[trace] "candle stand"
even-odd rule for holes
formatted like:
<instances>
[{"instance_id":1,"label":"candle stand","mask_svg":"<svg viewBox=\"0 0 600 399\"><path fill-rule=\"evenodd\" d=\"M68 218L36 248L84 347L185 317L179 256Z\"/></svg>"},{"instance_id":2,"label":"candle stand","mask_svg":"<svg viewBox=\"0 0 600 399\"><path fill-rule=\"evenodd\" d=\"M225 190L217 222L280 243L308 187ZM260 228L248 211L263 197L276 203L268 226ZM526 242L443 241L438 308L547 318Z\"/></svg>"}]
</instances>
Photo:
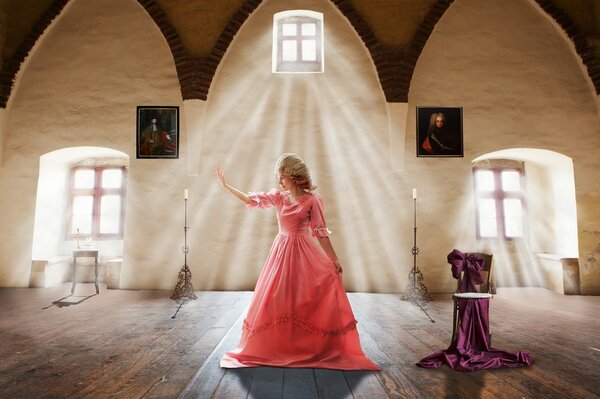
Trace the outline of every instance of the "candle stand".
<instances>
[{"instance_id":1,"label":"candle stand","mask_svg":"<svg viewBox=\"0 0 600 399\"><path fill-rule=\"evenodd\" d=\"M178 281L171 297L170 298L174 300L189 299L197 299L191 279L192 279L191 272L187 264L187 255L189 251L189 248L187 244L187 232L189 228L187 225L187 190L185 190L184 207L184 247L181 249L184 254L184 264L180 270L178 276ZM175 318L176 313L172 318Z\"/></svg>"},{"instance_id":2,"label":"candle stand","mask_svg":"<svg viewBox=\"0 0 600 399\"><path fill-rule=\"evenodd\" d=\"M413 243L412 253L413 257L413 266L409 274L409 282L402 296L402 300L405 300L417 303L420 307L420 301L431 301L433 299L428 292L424 282L424 277L417 265L417 256L419 252L419 248L417 246L417 230L416 215L417 209L416 190L413 190L413 214L414 220Z\"/></svg>"}]
</instances>

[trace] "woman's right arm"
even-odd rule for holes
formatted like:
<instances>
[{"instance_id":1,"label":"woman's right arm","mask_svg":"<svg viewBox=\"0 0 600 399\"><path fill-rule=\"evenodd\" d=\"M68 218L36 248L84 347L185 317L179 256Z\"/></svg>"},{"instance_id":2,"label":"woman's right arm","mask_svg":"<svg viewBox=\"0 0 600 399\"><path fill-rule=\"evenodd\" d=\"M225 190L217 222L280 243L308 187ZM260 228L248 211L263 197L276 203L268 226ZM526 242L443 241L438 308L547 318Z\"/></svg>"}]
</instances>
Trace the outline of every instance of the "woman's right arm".
<instances>
[{"instance_id":1,"label":"woman's right arm","mask_svg":"<svg viewBox=\"0 0 600 399\"><path fill-rule=\"evenodd\" d=\"M221 167L217 167L216 172L216 176L219 182L224 189L234 197L247 204L253 203L253 201L244 193L228 184L225 179L225 170Z\"/></svg>"}]
</instances>

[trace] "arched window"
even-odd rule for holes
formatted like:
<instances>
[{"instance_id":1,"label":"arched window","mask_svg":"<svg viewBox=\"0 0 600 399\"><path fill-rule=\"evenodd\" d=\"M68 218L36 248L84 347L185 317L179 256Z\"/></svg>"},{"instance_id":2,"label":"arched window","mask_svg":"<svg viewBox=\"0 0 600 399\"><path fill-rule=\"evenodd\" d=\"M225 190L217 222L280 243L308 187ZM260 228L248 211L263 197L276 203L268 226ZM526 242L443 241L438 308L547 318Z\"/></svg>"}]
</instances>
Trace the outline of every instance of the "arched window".
<instances>
[{"instance_id":1,"label":"arched window","mask_svg":"<svg viewBox=\"0 0 600 399\"><path fill-rule=\"evenodd\" d=\"M68 236L84 238L88 237L95 238L121 238L123 234L124 204L126 181L126 168L122 166L76 166L72 169L70 205L70 219Z\"/></svg>"},{"instance_id":2,"label":"arched window","mask_svg":"<svg viewBox=\"0 0 600 399\"><path fill-rule=\"evenodd\" d=\"M306 10L294 10L277 13L274 16L272 73L312 73L324 71L323 26L323 14Z\"/></svg>"},{"instance_id":3,"label":"arched window","mask_svg":"<svg viewBox=\"0 0 600 399\"><path fill-rule=\"evenodd\" d=\"M497 238L512 239L524 237L525 203L524 167L522 162L506 160L493 160L494 162L480 163L473 168L476 206L477 238Z\"/></svg>"}]
</instances>

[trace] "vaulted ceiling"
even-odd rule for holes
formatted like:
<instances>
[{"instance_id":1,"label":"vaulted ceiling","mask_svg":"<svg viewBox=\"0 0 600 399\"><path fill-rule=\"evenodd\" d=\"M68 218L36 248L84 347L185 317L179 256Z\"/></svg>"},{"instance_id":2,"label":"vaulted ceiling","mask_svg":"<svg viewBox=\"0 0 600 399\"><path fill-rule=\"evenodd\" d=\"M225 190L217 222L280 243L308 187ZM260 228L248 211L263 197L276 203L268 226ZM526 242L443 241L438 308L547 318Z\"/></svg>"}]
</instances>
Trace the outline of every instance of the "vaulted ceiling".
<instances>
[{"instance_id":1,"label":"vaulted ceiling","mask_svg":"<svg viewBox=\"0 0 600 399\"><path fill-rule=\"evenodd\" d=\"M171 49L177 69L183 99L206 99L216 69L233 38L244 22L263 0L137 0L159 27ZM351 23L369 51L378 73L382 89L388 102L403 102L407 101L413 71L420 54L436 24L454 0L322 0L332 2ZM23 62L42 33L61 12L70 0L0 0L0 59L2 67L0 73L0 107L5 107L11 93L15 77ZM600 93L600 0L535 0L548 15L555 20L571 39L596 89L596 95Z\"/></svg>"}]
</instances>

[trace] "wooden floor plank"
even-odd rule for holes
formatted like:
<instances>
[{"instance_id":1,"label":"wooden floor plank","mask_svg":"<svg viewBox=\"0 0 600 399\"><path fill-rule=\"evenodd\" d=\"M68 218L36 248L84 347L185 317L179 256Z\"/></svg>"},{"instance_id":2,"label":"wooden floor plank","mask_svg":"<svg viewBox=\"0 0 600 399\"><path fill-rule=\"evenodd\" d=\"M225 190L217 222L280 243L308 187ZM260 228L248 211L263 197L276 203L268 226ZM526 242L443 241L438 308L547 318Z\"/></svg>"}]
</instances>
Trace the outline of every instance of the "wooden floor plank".
<instances>
[{"instance_id":1,"label":"wooden floor plank","mask_svg":"<svg viewBox=\"0 0 600 399\"><path fill-rule=\"evenodd\" d=\"M352 394L350 388L344 375L344 372L340 370L322 369L314 369L318 398L321 399L345 399L352 398Z\"/></svg>"},{"instance_id":2,"label":"wooden floor plank","mask_svg":"<svg viewBox=\"0 0 600 399\"><path fill-rule=\"evenodd\" d=\"M541 288L499 289L491 304L490 313L494 347L510 351L528 350L536 363L531 367L460 373L445 367L438 369L421 369L414 365L419 359L447 346L451 335L452 305L449 294L434 295L435 301L426 303L425 311L436 321L432 324L422 310L395 294L350 293L349 298L356 316L363 350L382 370L377 372L272 368L220 369L219 362L222 354L238 345L242 323L252 292L198 292L199 298L184 305L175 319L170 319L179 306L169 298L171 291L141 291L107 290L102 286L99 295L94 295L93 284L76 286L83 302L59 308L52 303L69 295L70 285L45 289L0 289L0 398L104 397L119 398L175 398L191 387L183 397L244 398L272 397L367 398L522 398L600 398L600 355L598 342L600 297L562 296Z\"/></svg>"},{"instance_id":3,"label":"wooden floor plank","mask_svg":"<svg viewBox=\"0 0 600 399\"><path fill-rule=\"evenodd\" d=\"M249 392L249 396L253 398L270 399L278 399L283 397L284 369L277 367L257 367L254 376Z\"/></svg>"},{"instance_id":4,"label":"wooden floor plank","mask_svg":"<svg viewBox=\"0 0 600 399\"><path fill-rule=\"evenodd\" d=\"M49 344L50 348L58 344L62 351L56 351L56 356L50 357L47 353L45 357L51 367L37 367L26 374L30 377L25 381L21 381L15 389L8 391L12 394L19 396L26 392L30 395L39 395L45 392L51 395L47 388L53 387L57 376L67 376L73 380L87 381L95 374L100 376L102 369L108 370L119 369L123 360L128 359L130 355L136 352L136 347L143 335L143 340L151 341L165 335L164 330L157 330L147 333L143 317L132 317L129 313L132 309L126 309L114 317L118 322L107 327L111 335L85 334L90 329L94 331L104 328L97 319L86 323L75 315L71 315L79 320L79 324L68 331L64 331L64 339L59 331L54 332ZM85 377L80 377L85 370L89 371ZM79 390L81 384L75 384L74 388ZM55 387L64 391L65 387ZM110 360L106 362L103 361L110 356ZM85 307L92 306L88 302ZM135 343L132 345L125 345L131 342ZM56 336L62 339L56 340ZM94 371L90 374L89 369ZM115 342L114 346L109 344Z\"/></svg>"},{"instance_id":5,"label":"wooden floor plank","mask_svg":"<svg viewBox=\"0 0 600 399\"><path fill-rule=\"evenodd\" d=\"M317 397L317 389L315 375L313 369L305 368L284 368L283 387L283 398L288 399L312 399Z\"/></svg>"},{"instance_id":6,"label":"wooden floor plank","mask_svg":"<svg viewBox=\"0 0 600 399\"><path fill-rule=\"evenodd\" d=\"M257 368L251 367L246 368L232 369L227 369L217 388L213 394L212 398L238 398L242 399L247 397Z\"/></svg>"},{"instance_id":7,"label":"wooden floor plank","mask_svg":"<svg viewBox=\"0 0 600 399\"><path fill-rule=\"evenodd\" d=\"M175 342L166 341L164 346L154 351L156 354L143 363L144 367L128 370L127 374L121 376L120 378L128 378L126 391L122 389L119 393L131 397L148 396L148 387L145 382L153 379L158 382L164 379L167 383L161 384L163 388L169 385L168 381L174 378L174 374L184 371L186 367L177 367L178 360L194 361L193 365L190 369L198 368L205 360L227 333L246 307L244 302L238 299L229 302L227 306L218 313L213 313L214 317L202 319L203 326L194 328L188 333ZM193 345L190 352L194 355L185 356L185 360L181 356L181 352ZM170 367L169 372L164 375L161 371ZM204 332L199 336L200 331ZM184 373L189 377L189 373Z\"/></svg>"},{"instance_id":8,"label":"wooden floor plank","mask_svg":"<svg viewBox=\"0 0 600 399\"><path fill-rule=\"evenodd\" d=\"M220 367L220 361L223 354L235 348L238 344L243 320L246 312L242 312L234 324L230 327L228 331L224 331L217 334L222 336L222 340L218 344L208 356L186 387L180 396L181 398L188 399L196 398L197 399L212 397L225 373L226 369Z\"/></svg>"},{"instance_id":9,"label":"wooden floor plank","mask_svg":"<svg viewBox=\"0 0 600 399\"><path fill-rule=\"evenodd\" d=\"M351 391L354 398L366 398L370 397L377 398L388 398L389 395L375 374L377 372L371 371L353 370L351 371L344 371L344 374Z\"/></svg>"},{"instance_id":10,"label":"wooden floor plank","mask_svg":"<svg viewBox=\"0 0 600 399\"><path fill-rule=\"evenodd\" d=\"M120 338L125 340L124 344L114 341L103 347L112 353L112 347L124 345L134 337L143 336L144 345L135 345L125 354L127 358L120 361L120 367L110 367L87 376L81 376L82 379L87 379L88 383L84 389L63 393L75 397L106 395L129 397L140 397L149 389L148 381L161 381L162 370L173 365L179 357L179 352L193 343L198 337L206 332L215 317L214 311L216 307L225 310L230 306L226 303L210 306L211 296L204 292L199 295L200 302L188 303L188 309L193 315L182 313L179 320L172 320L168 312L161 312L162 320L153 325L148 325L130 332ZM106 350L100 350L96 355L101 358L105 358ZM199 327L193 325L199 321L203 325ZM186 323L182 328L177 328L179 323Z\"/></svg>"}]
</instances>

